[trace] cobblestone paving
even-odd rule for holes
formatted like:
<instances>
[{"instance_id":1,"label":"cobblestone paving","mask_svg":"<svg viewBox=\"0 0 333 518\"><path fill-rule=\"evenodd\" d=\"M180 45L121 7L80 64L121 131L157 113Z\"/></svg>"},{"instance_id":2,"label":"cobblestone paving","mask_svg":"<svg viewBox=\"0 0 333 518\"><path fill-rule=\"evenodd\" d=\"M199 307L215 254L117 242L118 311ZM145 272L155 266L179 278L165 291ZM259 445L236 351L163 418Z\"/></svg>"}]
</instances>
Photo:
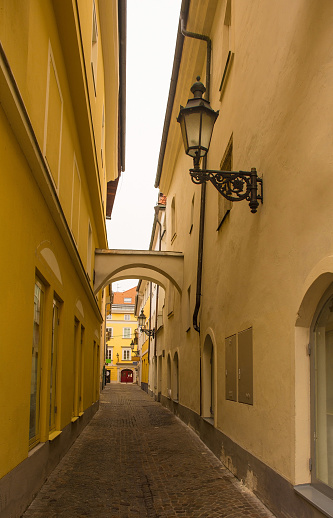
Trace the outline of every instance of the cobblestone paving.
<instances>
[{"instance_id":1,"label":"cobblestone paving","mask_svg":"<svg viewBox=\"0 0 333 518\"><path fill-rule=\"evenodd\" d=\"M272 514L239 482L230 473L206 447L195 434L170 412L154 401L136 385L112 385L103 390L100 409L69 451L50 476L31 505L24 514L24 518L51 518L55 517L72 518L84 517L113 518L172 518L176 517L207 518L275 518Z\"/></svg>"}]
</instances>

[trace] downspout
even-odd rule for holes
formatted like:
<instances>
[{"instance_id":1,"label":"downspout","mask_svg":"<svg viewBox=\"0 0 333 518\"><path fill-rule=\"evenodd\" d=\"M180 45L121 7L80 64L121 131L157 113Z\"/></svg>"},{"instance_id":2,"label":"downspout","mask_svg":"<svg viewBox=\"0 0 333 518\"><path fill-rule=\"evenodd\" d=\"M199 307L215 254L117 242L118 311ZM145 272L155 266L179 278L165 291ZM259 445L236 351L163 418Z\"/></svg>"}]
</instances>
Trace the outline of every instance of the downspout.
<instances>
[{"instance_id":1,"label":"downspout","mask_svg":"<svg viewBox=\"0 0 333 518\"><path fill-rule=\"evenodd\" d=\"M200 326L198 323L198 317L201 301L202 270L203 266L203 253L204 231L204 221L206 197L206 181L201 186L200 218L199 227L198 257L197 270L196 303L193 315L193 328L200 334ZM209 101L210 93L210 79L211 57L211 39L207 36L190 32L185 30L184 20L181 18L181 33L185 36L201 40L206 41L207 45L206 72L206 90L205 97L207 101ZM200 415L202 415L202 360L201 347L199 344L200 356L199 360L200 364L199 370L200 386ZM207 163L207 155L203 159L203 169L206 169Z\"/></svg>"},{"instance_id":2,"label":"downspout","mask_svg":"<svg viewBox=\"0 0 333 518\"><path fill-rule=\"evenodd\" d=\"M157 340L157 336L158 316L158 307L159 289L159 285L157 285L156 291L156 295L155 316L155 334L154 349L154 353L155 361L156 363L157 353L157 348L156 344ZM159 245L158 250L161 251L161 244L163 236L165 231L162 233L162 225L158 218L158 216L156 221L159 225Z\"/></svg>"},{"instance_id":3,"label":"downspout","mask_svg":"<svg viewBox=\"0 0 333 518\"><path fill-rule=\"evenodd\" d=\"M151 331L151 324L152 306L152 283L150 280L150 291L149 308L149 331ZM148 336L148 345L149 343L148 352L148 363L150 363L150 336Z\"/></svg>"},{"instance_id":4,"label":"downspout","mask_svg":"<svg viewBox=\"0 0 333 518\"><path fill-rule=\"evenodd\" d=\"M197 278L196 299L196 303L193 315L193 328L200 334L200 326L198 323L198 315L201 303L202 268L203 266L203 252L204 230L205 202L206 204L206 182L201 185L200 221L199 226L198 260L197 267ZM206 92L205 97L207 101L209 101L210 93L210 79L211 57L211 39L207 36L190 32L185 30L183 18L181 20L181 33L185 36L206 41L207 45L206 72ZM207 161L207 155L203 159L203 169L206 169Z\"/></svg>"}]
</instances>

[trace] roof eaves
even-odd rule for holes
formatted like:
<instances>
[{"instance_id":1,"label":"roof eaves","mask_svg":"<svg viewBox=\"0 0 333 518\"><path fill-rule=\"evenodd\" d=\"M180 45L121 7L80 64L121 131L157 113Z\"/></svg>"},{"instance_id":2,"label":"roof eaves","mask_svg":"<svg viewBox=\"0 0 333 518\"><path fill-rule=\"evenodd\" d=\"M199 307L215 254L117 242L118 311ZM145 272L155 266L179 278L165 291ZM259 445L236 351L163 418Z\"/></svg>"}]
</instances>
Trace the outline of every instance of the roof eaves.
<instances>
[{"instance_id":1,"label":"roof eaves","mask_svg":"<svg viewBox=\"0 0 333 518\"><path fill-rule=\"evenodd\" d=\"M190 3L191 0L182 0L178 29L175 52L168 99L164 123L161 142L157 171L155 181L155 187L158 188L160 183L168 135L176 90L182 53L183 49L184 37L181 32L181 21L182 19L186 27Z\"/></svg>"}]
</instances>

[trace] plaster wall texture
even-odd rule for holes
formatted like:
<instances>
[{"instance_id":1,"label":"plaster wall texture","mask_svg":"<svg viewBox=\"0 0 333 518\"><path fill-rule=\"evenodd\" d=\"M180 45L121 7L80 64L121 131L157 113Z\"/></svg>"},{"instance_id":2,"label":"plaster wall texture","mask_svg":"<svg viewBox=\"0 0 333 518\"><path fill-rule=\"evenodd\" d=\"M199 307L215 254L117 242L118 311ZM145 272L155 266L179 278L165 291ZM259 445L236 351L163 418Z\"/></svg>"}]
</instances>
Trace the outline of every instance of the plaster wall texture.
<instances>
[{"instance_id":1,"label":"plaster wall texture","mask_svg":"<svg viewBox=\"0 0 333 518\"><path fill-rule=\"evenodd\" d=\"M201 306L199 315L200 335L193 330L185 334L183 318L186 312L186 297L175 295L174 316L166 319L163 333L166 351L173 353L179 348L180 403L198 413L200 397L200 353L207 333L212 331L215 357L215 400L214 425L231 439L293 484L310 482L308 462L310 456L309 363L306 348L311 320L302 328L296 328L297 316L308 289L317 278L312 272L317 269L323 275L327 270L316 267L333 253L331 220L332 204L330 190L332 163L330 122L333 106L331 92L333 52L330 44L333 7L331 2L323 0L320 7L300 0L290 5L288 1L264 3L258 0L250 3L232 2L231 41L234 59L221 102L219 88L223 72L222 59L226 2L203 2L200 20L196 6L191 7L187 30L207 34L212 38L213 50L211 85L211 107L221 110L214 129L207 167L218 169L231 136L233 136L233 170L249 170L256 167L264 182L264 202L253 215L246 202L235 203L221 228L217 231L218 194L212 185L207 185ZM192 165L191 159L184 154L176 118L180 103L185 106L191 85L198 74L205 83L205 44L185 38L160 187L166 197L167 249L184 252L184 287L191 285L191 305L193 310L196 284L200 188L193 185L187 172ZM253 406L225 400L225 338L249 328L253 329ZM176 204L176 238L170 235L173 197ZM193 195L195 207L193 230L189 235L190 208ZM329 283L328 279L311 304L314 310Z\"/></svg>"},{"instance_id":2,"label":"plaster wall texture","mask_svg":"<svg viewBox=\"0 0 333 518\"><path fill-rule=\"evenodd\" d=\"M104 72L101 42L98 57L99 80L96 96L89 78L83 76L84 67L91 72L90 54L82 53L80 38L91 43L92 11L93 1L86 2L82 9L90 9L90 17L86 18L80 6L76 13L74 4L54 2L0 2L0 156L0 210L2 225L2 250L0 276L2 290L0 343L1 355L1 387L0 402L3 417L0 427L0 493L5 496L0 500L0 513L15 514L9 505L16 499L24 507L32 495L22 485L20 495L15 486L15 468L27 459L34 478L33 487L42 484L47 474L46 466L38 462L29 447L29 419L33 344L35 275L44 283L45 293L42 321L42 350L38 350L40 373L40 438L35 440L45 443L52 442L58 460L68 446L59 433L67 427L73 439L76 420L87 423L89 413L97 399L100 380L98 350L102 354L100 335L103 310L101 293L95 298L92 289L94 263L93 249L106 247L105 210L102 202L105 198L106 180L100 154L93 151L102 147L101 128L104 94ZM51 437L49 424L52 328L52 310L54 296L59 303L59 318L56 381L55 435ZM75 362L79 358L80 375L75 370ZM2 478L8 474L11 482L8 486ZM79 33L77 16L82 15ZM75 334L75 320L81 332ZM118 92L118 76L113 82ZM89 244L89 223L91 227L91 240ZM48 464L56 464L53 458ZM118 67L118 61L111 66Z\"/></svg>"}]
</instances>

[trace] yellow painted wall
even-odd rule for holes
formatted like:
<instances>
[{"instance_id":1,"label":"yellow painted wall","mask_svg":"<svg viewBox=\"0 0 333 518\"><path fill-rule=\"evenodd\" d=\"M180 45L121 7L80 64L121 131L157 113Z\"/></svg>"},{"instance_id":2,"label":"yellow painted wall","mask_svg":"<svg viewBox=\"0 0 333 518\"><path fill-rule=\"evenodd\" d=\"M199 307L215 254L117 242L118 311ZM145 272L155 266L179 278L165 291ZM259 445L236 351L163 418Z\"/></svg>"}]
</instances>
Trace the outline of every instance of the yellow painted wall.
<instances>
[{"instance_id":1,"label":"yellow painted wall","mask_svg":"<svg viewBox=\"0 0 333 518\"><path fill-rule=\"evenodd\" d=\"M93 252L96 247L107 247L102 200L105 196L104 172L100 160L102 107L104 100L102 51L99 52L99 76L97 96L93 92L90 79L85 83L83 58L89 77L90 57L87 50L83 56L75 17L79 16L85 47L91 36L91 18L80 9L92 9L92 0L79 5L80 13L74 12L76 2L8 2L0 0L0 29L1 39L0 68L1 83L0 100L0 216L3 223L2 232L0 281L3 295L0 304L1 323L0 330L1 380L0 403L2 414L0 425L0 478L28 457L31 362L33 327L35 274L44 282L46 292L43 324L41 402L41 443L49 440L49 424L50 351L52 331L52 302L54 294L59 299L60 309L58 354L56 430L60 431L99 398L99 352L102 299L99 293L97 303L92 291ZM82 347L74 333L74 318L84 329ZM88 265L88 223L92 228L91 260ZM75 357L82 367L81 379L75 379ZM19 330L17 326L17 304L21 307ZM115 78L115 92L119 88ZM73 97L73 88L78 95Z\"/></svg>"},{"instance_id":2,"label":"yellow painted wall","mask_svg":"<svg viewBox=\"0 0 333 518\"><path fill-rule=\"evenodd\" d=\"M141 378L141 382L144 383L148 384L148 374L149 370L148 355L148 351L146 348L146 351L142 353L142 357L141 364L142 371Z\"/></svg>"}]
</instances>

